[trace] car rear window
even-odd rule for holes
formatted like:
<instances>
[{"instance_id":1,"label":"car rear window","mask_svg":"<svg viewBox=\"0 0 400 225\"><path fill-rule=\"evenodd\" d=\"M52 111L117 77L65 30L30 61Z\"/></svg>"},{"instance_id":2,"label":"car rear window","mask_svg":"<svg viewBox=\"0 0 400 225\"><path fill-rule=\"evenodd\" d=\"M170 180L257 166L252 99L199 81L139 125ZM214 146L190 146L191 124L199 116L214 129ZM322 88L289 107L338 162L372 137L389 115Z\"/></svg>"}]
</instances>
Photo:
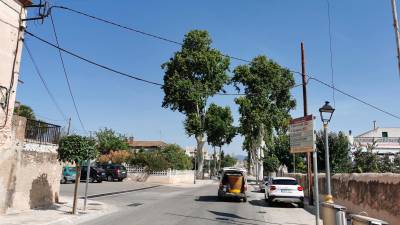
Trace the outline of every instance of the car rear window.
<instances>
[{"instance_id":1,"label":"car rear window","mask_svg":"<svg viewBox=\"0 0 400 225\"><path fill-rule=\"evenodd\" d=\"M277 180L272 180L272 184L279 185L296 185L299 183L295 180L287 179L275 179Z\"/></svg>"}]
</instances>

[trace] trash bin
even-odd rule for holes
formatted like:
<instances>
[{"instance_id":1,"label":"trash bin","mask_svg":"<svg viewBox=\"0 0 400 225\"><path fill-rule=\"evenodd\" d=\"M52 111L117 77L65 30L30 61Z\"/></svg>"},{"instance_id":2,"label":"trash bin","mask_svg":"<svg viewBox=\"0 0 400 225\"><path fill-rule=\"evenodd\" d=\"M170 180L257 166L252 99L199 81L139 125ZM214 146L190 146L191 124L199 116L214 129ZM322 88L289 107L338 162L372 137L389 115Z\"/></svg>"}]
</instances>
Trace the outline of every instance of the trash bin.
<instances>
[{"instance_id":1,"label":"trash bin","mask_svg":"<svg viewBox=\"0 0 400 225\"><path fill-rule=\"evenodd\" d=\"M354 225L387 225L390 224L386 222L381 220L365 216L352 214L350 217L351 217L351 224Z\"/></svg>"},{"instance_id":2,"label":"trash bin","mask_svg":"<svg viewBox=\"0 0 400 225\"><path fill-rule=\"evenodd\" d=\"M321 205L321 214L323 222L323 225L347 225L346 217L345 210L346 212L346 207L332 203L322 202Z\"/></svg>"}]
</instances>

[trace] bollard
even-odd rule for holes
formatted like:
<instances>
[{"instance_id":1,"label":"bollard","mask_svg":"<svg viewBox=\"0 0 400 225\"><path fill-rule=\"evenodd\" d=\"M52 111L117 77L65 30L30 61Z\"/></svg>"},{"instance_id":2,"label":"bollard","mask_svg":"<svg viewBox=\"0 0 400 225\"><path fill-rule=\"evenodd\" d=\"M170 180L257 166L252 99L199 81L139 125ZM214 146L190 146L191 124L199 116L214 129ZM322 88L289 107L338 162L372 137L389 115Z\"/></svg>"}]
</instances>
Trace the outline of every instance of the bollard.
<instances>
[{"instance_id":1,"label":"bollard","mask_svg":"<svg viewBox=\"0 0 400 225\"><path fill-rule=\"evenodd\" d=\"M351 224L354 225L387 225L390 224L386 222L381 220L365 216L358 215L352 214L351 216L350 214L351 220Z\"/></svg>"},{"instance_id":2,"label":"bollard","mask_svg":"<svg viewBox=\"0 0 400 225\"><path fill-rule=\"evenodd\" d=\"M326 202L322 202L321 205L321 211L323 223L323 225L345 225L347 224L345 211L346 207L339 205L331 203Z\"/></svg>"}]
</instances>

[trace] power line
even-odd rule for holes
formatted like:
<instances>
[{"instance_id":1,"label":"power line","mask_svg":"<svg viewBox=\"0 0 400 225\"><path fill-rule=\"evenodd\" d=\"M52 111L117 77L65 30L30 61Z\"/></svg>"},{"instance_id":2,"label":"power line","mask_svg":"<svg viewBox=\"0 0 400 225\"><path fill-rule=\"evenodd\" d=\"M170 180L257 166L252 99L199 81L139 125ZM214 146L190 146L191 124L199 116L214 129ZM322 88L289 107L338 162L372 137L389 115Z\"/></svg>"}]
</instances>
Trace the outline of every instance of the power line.
<instances>
[{"instance_id":1,"label":"power line","mask_svg":"<svg viewBox=\"0 0 400 225\"><path fill-rule=\"evenodd\" d=\"M329 39L330 58L330 62L331 76L331 83L332 87L335 87L334 86L334 76L333 59L332 41L331 20L330 5L330 1L328 0L326 0L327 4L328 21ZM334 106L335 106L335 89L333 88L332 90L332 94Z\"/></svg>"},{"instance_id":2,"label":"power line","mask_svg":"<svg viewBox=\"0 0 400 225\"><path fill-rule=\"evenodd\" d=\"M82 129L86 131L85 127L83 123L80 115L78 109L75 99L74 94L73 96L71 85L68 76L64 61L62 55L62 53L59 48L58 51L64 74L67 84L69 92L70 95L73 103L73 105ZM51 23L52 25L53 31L55 38L57 46L59 47L59 43L57 34L54 21L53 18L54 17L50 14Z\"/></svg>"},{"instance_id":3,"label":"power line","mask_svg":"<svg viewBox=\"0 0 400 225\"><path fill-rule=\"evenodd\" d=\"M24 42L24 46L28 53L28 55L31 61L34 66L36 73L39 77L47 93L51 99L53 103L56 107L60 114L64 119L66 122L67 118L65 114L58 103L56 99L50 90L47 84L47 83L42 75L36 62L34 59L34 58L26 41Z\"/></svg>"},{"instance_id":4,"label":"power line","mask_svg":"<svg viewBox=\"0 0 400 225\"><path fill-rule=\"evenodd\" d=\"M117 70L93 61L78 55L77 54L56 45L26 30L25 33L48 45L58 49L70 55L87 62L91 64L121 75L137 80L150 84L162 87L164 85L163 84L143 79ZM309 80L311 79L316 81L345 95L355 100L373 108L397 119L400 119L400 116L396 115L378 107L367 102L359 98L340 90L335 87L324 82L310 75L307 75ZM245 94L238 93L240 94L218 93L220 95L239 95L237 96L243 95ZM290 71L297 74L301 74L300 72L296 71ZM299 85L294 86L297 87L301 85Z\"/></svg>"},{"instance_id":5,"label":"power line","mask_svg":"<svg viewBox=\"0 0 400 225\"><path fill-rule=\"evenodd\" d=\"M326 86L333 89L334 90L355 100L364 104L379 111L397 119L400 119L400 116L389 112L370 103L366 102L366 101L354 96L343 91L333 86L328 84L325 82L313 77L308 78L316 81L318 81L317 82Z\"/></svg>"}]
</instances>

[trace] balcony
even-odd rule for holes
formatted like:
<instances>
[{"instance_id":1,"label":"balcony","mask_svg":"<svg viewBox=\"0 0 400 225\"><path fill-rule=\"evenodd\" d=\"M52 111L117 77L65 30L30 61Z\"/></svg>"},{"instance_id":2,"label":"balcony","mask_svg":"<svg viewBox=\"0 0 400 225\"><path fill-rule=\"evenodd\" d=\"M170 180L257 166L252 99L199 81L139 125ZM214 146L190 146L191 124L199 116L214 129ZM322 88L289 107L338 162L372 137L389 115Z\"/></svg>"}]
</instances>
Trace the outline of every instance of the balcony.
<instances>
[{"instance_id":1,"label":"balcony","mask_svg":"<svg viewBox=\"0 0 400 225\"><path fill-rule=\"evenodd\" d=\"M24 117L13 115L13 128L16 139L23 141L31 141L36 142L42 144L58 144L60 136L61 128L59 125L52 124L41 121L34 120L28 119Z\"/></svg>"},{"instance_id":2,"label":"balcony","mask_svg":"<svg viewBox=\"0 0 400 225\"><path fill-rule=\"evenodd\" d=\"M400 143L400 137L355 137L354 140L355 143L373 143L375 141L377 143Z\"/></svg>"}]
</instances>

